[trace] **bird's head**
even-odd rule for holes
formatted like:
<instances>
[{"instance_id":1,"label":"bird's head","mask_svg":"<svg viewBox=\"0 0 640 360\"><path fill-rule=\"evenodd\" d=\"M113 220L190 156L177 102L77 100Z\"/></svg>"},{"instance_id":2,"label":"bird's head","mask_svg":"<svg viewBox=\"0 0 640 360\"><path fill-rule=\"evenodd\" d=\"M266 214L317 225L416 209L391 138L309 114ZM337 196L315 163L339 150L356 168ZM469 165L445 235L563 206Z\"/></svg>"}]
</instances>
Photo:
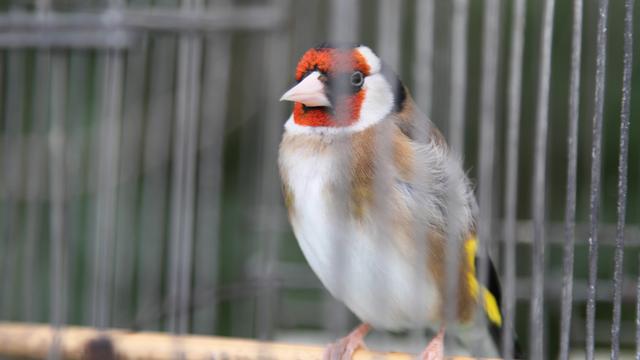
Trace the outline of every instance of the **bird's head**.
<instances>
[{"instance_id":1,"label":"bird's head","mask_svg":"<svg viewBox=\"0 0 640 360\"><path fill-rule=\"evenodd\" d=\"M307 129L311 131L318 128L332 128L338 131L347 129L364 128L380 121L391 112L399 110L406 96L404 88L394 73L366 46L335 47L327 45L322 45L309 50L303 55L296 68L296 76L297 83L282 96L280 99L295 102L292 121L299 130Z\"/></svg>"}]
</instances>

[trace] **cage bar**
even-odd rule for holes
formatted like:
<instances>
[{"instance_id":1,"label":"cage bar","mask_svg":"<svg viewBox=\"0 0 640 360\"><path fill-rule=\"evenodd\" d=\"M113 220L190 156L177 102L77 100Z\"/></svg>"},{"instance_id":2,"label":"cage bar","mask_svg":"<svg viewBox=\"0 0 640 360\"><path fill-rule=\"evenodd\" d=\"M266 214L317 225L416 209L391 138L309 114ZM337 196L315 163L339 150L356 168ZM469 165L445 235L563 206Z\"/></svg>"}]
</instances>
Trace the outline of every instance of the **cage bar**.
<instances>
[{"instance_id":1,"label":"cage bar","mask_svg":"<svg viewBox=\"0 0 640 360\"><path fill-rule=\"evenodd\" d=\"M24 227L24 248L22 278L22 293L23 303L22 316L25 321L36 321L37 312L35 300L42 297L37 292L41 286L37 280L39 265L37 250L41 247L38 240L42 229L43 213L40 199L46 185L44 176L46 151L45 147L31 143L27 150L27 178L25 182L26 216ZM51 96L49 92L51 81L51 55L49 51L41 51L36 54L36 65L35 80L40 86L35 88L33 98L36 108L32 116L33 126L31 133L43 136L49 130L49 105Z\"/></svg>"},{"instance_id":2,"label":"cage bar","mask_svg":"<svg viewBox=\"0 0 640 360\"><path fill-rule=\"evenodd\" d=\"M67 83L67 55L63 53L54 53L51 62L52 71L51 88L51 127L49 135L49 163L51 207L50 224L50 240L51 244L50 263L50 280L51 292L50 313L51 325L56 330L48 358L53 359L60 358L58 331L66 321L68 284L67 277L67 244L65 226L66 209L65 190L65 178L66 174L65 157L65 140L64 123L66 111Z\"/></svg>"},{"instance_id":3,"label":"cage bar","mask_svg":"<svg viewBox=\"0 0 640 360\"><path fill-rule=\"evenodd\" d=\"M285 222L277 171L277 149L287 106L276 101L290 82L296 56L325 37L339 46L374 41L372 48L407 84L420 108L443 124L452 153L463 158L472 183L479 174L479 280L487 280L488 255L497 261L502 278L502 351L511 359L516 333L535 359L558 356L566 360L586 341L587 358L599 357L606 346L613 359L640 355L640 321L623 313L633 302L640 317L639 289L622 260L640 250L640 226L624 214L636 198L633 133L629 133L632 108L632 0L614 4L608 20L608 0L584 9L584 2L484 1L455 0L447 4L429 0L363 2L351 0L297 2L273 0L239 4L229 0L119 0L91 2L38 0L32 5L13 0L0 10L0 162L0 316L3 320L40 322L42 327L16 323L0 324L0 357L23 346L41 357L59 358L66 355L68 324L92 324L91 337L112 334L110 326L132 330L124 344L139 331L172 331L144 341L158 341L168 357L191 354L191 333L324 343L345 335L355 317L327 292L297 251ZM605 86L605 72L621 70L625 55L620 121L617 224L610 223L614 203L600 193L612 185L611 141L607 141L604 101L620 90ZM455 296L458 288L455 241L450 234L447 253L445 312L448 341L456 334ZM420 352L428 340L418 331L392 336L370 336L368 346L409 346ZM613 279L597 279L598 249L615 251ZM255 346L255 357L278 357L286 346L241 341L239 346ZM592 91L580 72L595 63L595 95L580 106L580 87ZM395 209L389 206L370 219L386 237ZM343 279L352 259L338 246L335 250L335 275ZM581 134L578 115L595 100L592 132ZM206 336L196 350L218 355L228 344ZM595 318L595 304L613 305L612 321ZM587 192L581 164L591 150L591 188ZM371 193L383 204L386 198L383 173ZM381 130L375 146L385 157L390 135ZM589 192L589 224L576 218ZM518 260L532 246L532 275L524 275L529 259ZM36 349L23 341L27 333L43 340ZM384 312L390 298L381 295L372 301ZM20 336L7 336L4 325L21 327ZM597 44L581 47L584 36L598 35ZM408 257L428 252L427 244L419 244ZM608 33L621 41L613 42L608 60L606 37ZM555 89L563 90L566 69L569 87L566 100ZM305 354L321 356L321 347L304 347ZM572 13L572 31L552 40L554 31L568 30ZM350 162L353 143L339 149ZM578 147L578 138L592 136L593 143ZM345 229L334 228L326 236L344 236ZM383 257L371 260L382 268L390 266ZM359 350L355 358L383 355ZM564 161L567 157L566 198L560 199L565 186ZM548 120L563 117L566 104L569 123ZM587 318L574 309L586 302ZM500 259L494 237L504 241ZM389 280L383 273L376 281L384 288ZM450 199L442 198L441 208L450 209ZM566 129L567 145L557 146ZM425 236L417 223L415 238ZM589 250L589 259L573 257ZM556 218L564 206L564 223ZM335 209L349 213L344 203ZM557 333L559 341L544 341ZM531 303L529 317L522 312ZM455 227L441 230L455 234ZM126 348L128 356L138 349Z\"/></svg>"},{"instance_id":4,"label":"cage bar","mask_svg":"<svg viewBox=\"0 0 640 360\"><path fill-rule=\"evenodd\" d=\"M378 18L378 39L377 41L379 54L391 68L396 70L401 75L400 66L401 62L400 51L404 9L406 5L405 1L401 0L380 0L378 6L378 12L380 15Z\"/></svg>"},{"instance_id":5,"label":"cage bar","mask_svg":"<svg viewBox=\"0 0 640 360\"><path fill-rule=\"evenodd\" d=\"M220 257L220 219L222 212L221 198L223 165L222 160L225 129L225 119L231 67L231 37L226 34L212 34L204 39L203 98L208 100L202 103L202 113L198 167L198 194L196 228L194 293L205 292L214 294L218 283L218 261L211 261ZM214 305L195 309L193 323L194 333L215 333L218 315ZM230 2L226 0L216 1L216 4L230 6ZM214 304L218 301L215 296L207 300ZM193 295L195 303L202 301Z\"/></svg>"},{"instance_id":6,"label":"cage bar","mask_svg":"<svg viewBox=\"0 0 640 360\"><path fill-rule=\"evenodd\" d=\"M608 0L598 0L597 52L595 80L594 109L592 134L590 206L590 212L589 219L591 228L588 241L589 247L589 267L586 314L586 354L587 360L593 360L595 343L594 335L595 327L596 297L598 254L598 236L601 184L601 154L602 132L606 62Z\"/></svg>"},{"instance_id":7,"label":"cage bar","mask_svg":"<svg viewBox=\"0 0 640 360\"><path fill-rule=\"evenodd\" d=\"M336 43L340 46L344 46L349 43L356 42L360 35L360 29L362 18L359 9L362 3L360 0L332 0L330 3L330 15L328 21L329 28L328 35L330 40ZM326 315L323 322L324 328L335 337L344 336L349 327L349 310L343 305L326 292L324 302L324 310ZM335 264L334 273L338 276L348 269L349 263L344 255L344 252L339 249L335 249L332 253L332 260ZM329 232L329 237L338 236L343 230L334 226ZM341 144L344 148L344 157L343 161L350 162L351 158L348 148ZM347 209L340 206L336 206L341 214L346 214ZM345 286L344 281L341 280L340 287ZM345 84L334 84L339 87ZM338 117L344 118L339 113Z\"/></svg>"},{"instance_id":8,"label":"cage bar","mask_svg":"<svg viewBox=\"0 0 640 360\"><path fill-rule=\"evenodd\" d=\"M618 359L620 348L620 326L623 279L622 275L625 237L624 233L626 213L627 197L628 153L629 143L630 111L631 86L633 53L633 0L625 0L624 34L624 45L623 78L620 123L620 145L618 165L617 229L614 262L614 268L613 317L611 331L611 359Z\"/></svg>"},{"instance_id":9,"label":"cage bar","mask_svg":"<svg viewBox=\"0 0 640 360\"><path fill-rule=\"evenodd\" d=\"M469 4L469 0L453 0L453 11L451 23L451 58L452 63L450 80L451 84L449 111L450 122L448 127L449 143L452 149L459 154L464 154L465 148L465 136L464 130L466 113L467 81L467 61ZM429 77L429 92L425 92L424 98L430 98L424 102L429 105L425 109L429 115L431 96L431 77ZM433 42L433 34L430 34L430 42ZM430 25L429 31L433 32L433 25Z\"/></svg>"},{"instance_id":10,"label":"cage bar","mask_svg":"<svg viewBox=\"0 0 640 360\"><path fill-rule=\"evenodd\" d=\"M549 96L549 86L551 71L551 51L553 31L553 23L555 0L547 0L544 4L541 47L539 63L538 88L536 111L536 131L534 157L534 188L532 194L534 233L532 257L532 296L530 322L531 320L531 359L544 359L544 290L545 226L546 163L548 122Z\"/></svg>"},{"instance_id":11,"label":"cage bar","mask_svg":"<svg viewBox=\"0 0 640 360\"><path fill-rule=\"evenodd\" d=\"M569 101L569 125L567 145L568 162L567 169L567 178L564 226L563 274L560 330L559 359L564 360L569 359L569 347L571 327L573 291L573 275L574 259L575 227L577 184L578 123L579 117L580 75L582 47L583 0L573 0L573 11L572 38Z\"/></svg>"},{"instance_id":12,"label":"cage bar","mask_svg":"<svg viewBox=\"0 0 640 360\"><path fill-rule=\"evenodd\" d=\"M179 40L178 49L176 107L175 137L173 151L172 169L171 234L170 241L168 289L169 316L167 330L175 334L186 334L189 329L191 290L191 271L193 255L194 224L197 146L201 89L200 77L201 65L202 41L199 35L185 34ZM197 10L203 7L202 1L194 0L183 0L181 10Z\"/></svg>"},{"instance_id":13,"label":"cage bar","mask_svg":"<svg viewBox=\"0 0 640 360\"><path fill-rule=\"evenodd\" d=\"M26 67L25 63L26 55L25 51L19 50L6 52L6 83L4 110L5 124L4 122L5 140L2 149L3 166L2 171L2 182L4 197L2 203L2 220L3 228L0 252L1 267L0 278L3 288L8 289L14 289L16 285L15 278L17 263L18 242L16 242L18 202L22 186L20 176L22 169L23 146L22 125L25 109L25 83ZM4 319L14 318L17 299L12 291L3 291L0 295L0 313Z\"/></svg>"},{"instance_id":14,"label":"cage bar","mask_svg":"<svg viewBox=\"0 0 640 360\"><path fill-rule=\"evenodd\" d=\"M637 289L636 290L636 320L635 318L636 326L636 332L635 336L636 346L636 360L640 360L640 254L638 257L638 270L639 268L636 284Z\"/></svg>"},{"instance_id":15,"label":"cage bar","mask_svg":"<svg viewBox=\"0 0 640 360\"><path fill-rule=\"evenodd\" d=\"M123 85L123 103L121 145L118 176L116 226L114 256L114 263L115 267L113 285L114 308L119 310L113 313L112 322L114 327L124 327L129 326L133 315L132 303L135 280L134 276L135 262L138 252L138 243L136 239L138 216L137 205L140 190L136 181L140 173L142 148L143 144L145 86L147 74L145 68L148 62L148 38L144 36L136 49L129 52L126 57L124 65L125 81Z\"/></svg>"},{"instance_id":16,"label":"cage bar","mask_svg":"<svg viewBox=\"0 0 640 360\"><path fill-rule=\"evenodd\" d=\"M330 12L332 15L329 20L329 38L331 41L343 43L348 43L357 41L360 24L359 14L360 0L331 0L329 4Z\"/></svg>"},{"instance_id":17,"label":"cage bar","mask_svg":"<svg viewBox=\"0 0 640 360\"><path fill-rule=\"evenodd\" d=\"M94 265L92 277L92 311L91 324L99 329L103 329L109 326L111 317L111 307L113 279L110 271L113 260L115 233L116 188L118 180L118 165L120 141L120 120L123 84L123 54L118 50L108 50L103 55L103 76L104 86L102 94L103 99L99 137L99 149L96 155L98 165L97 170L98 176L97 181L96 220L93 247L93 257Z\"/></svg>"},{"instance_id":18,"label":"cage bar","mask_svg":"<svg viewBox=\"0 0 640 360\"><path fill-rule=\"evenodd\" d=\"M415 100L421 109L429 116L431 116L433 84L433 62L434 36L434 12L435 5L434 0L417 0L415 14L416 18L415 41L414 78L414 88ZM463 39L455 39L454 42L466 48L465 44L460 44Z\"/></svg>"},{"instance_id":19,"label":"cage bar","mask_svg":"<svg viewBox=\"0 0 640 360\"><path fill-rule=\"evenodd\" d=\"M44 31L69 35L69 31L82 31L93 30L97 31L116 30L132 30L155 31L183 32L196 31L215 31L240 29L256 31L263 30L269 30L284 24L285 17L283 12L271 6L254 5L250 7L229 7L225 6L213 7L207 11L200 11L193 9L184 9L180 11L164 6L157 6L147 10L140 10L133 8L126 8L118 9L118 14L111 12L96 13L77 12L71 13L49 12L45 18L33 14L17 12L12 12L0 15L0 30L13 32L15 34L25 34Z\"/></svg>"},{"instance_id":20,"label":"cage bar","mask_svg":"<svg viewBox=\"0 0 640 360\"><path fill-rule=\"evenodd\" d=\"M259 339L273 339L277 325L279 290L277 284L277 270L278 254L280 250L281 232L286 219L283 211L277 211L281 196L278 170L276 166L278 159L278 145L280 140L282 129L281 125L286 116L280 103L276 101L286 90L287 78L282 75L287 73L289 46L286 32L276 31L267 35L265 50L266 65L270 70L265 79L267 89L266 117L262 125L261 136L260 161L262 165L260 171L262 179L259 185L258 226L261 234L258 248L262 250L261 258L258 297L256 333ZM291 0L275 0L272 5L283 10L290 6Z\"/></svg>"},{"instance_id":21,"label":"cage bar","mask_svg":"<svg viewBox=\"0 0 640 360\"><path fill-rule=\"evenodd\" d=\"M493 200L495 148L496 105L498 73L499 35L501 18L501 0L487 0L484 5L483 12L481 84L480 105L480 128L478 153L479 163L478 192L479 211L478 230L478 247L479 251L477 265L478 280L482 284L486 284L489 274L490 261L488 255L492 244L491 239L493 220ZM487 325L483 310L484 304L484 296L479 296L478 308L476 320L481 327Z\"/></svg>"},{"instance_id":22,"label":"cage bar","mask_svg":"<svg viewBox=\"0 0 640 360\"><path fill-rule=\"evenodd\" d=\"M138 275L137 307L134 326L148 330L160 330L163 317L149 311L159 308L165 313L165 304L162 300L162 270L164 263L162 259L168 242L165 225L168 221L167 210L169 203L167 192L171 153L171 148L166 145L171 143L171 121L174 110L173 102L175 81L173 76L164 76L173 73L177 59L175 55L177 43L175 38L164 35L152 37L150 46L151 57L157 59L150 64L149 89L142 166L143 175L140 211L140 254L137 271Z\"/></svg>"},{"instance_id":23,"label":"cage bar","mask_svg":"<svg viewBox=\"0 0 640 360\"><path fill-rule=\"evenodd\" d=\"M525 0L518 0L513 3L510 53L508 95L508 112L507 117L508 127L506 153L507 157L505 208L505 218L503 230L504 238L504 287L502 299L502 311L504 315L502 338L502 353L505 359L511 359L513 355L514 332L516 271L515 267L516 259L516 243L515 230L517 214L518 167L521 106L522 67L526 16Z\"/></svg>"}]
</instances>

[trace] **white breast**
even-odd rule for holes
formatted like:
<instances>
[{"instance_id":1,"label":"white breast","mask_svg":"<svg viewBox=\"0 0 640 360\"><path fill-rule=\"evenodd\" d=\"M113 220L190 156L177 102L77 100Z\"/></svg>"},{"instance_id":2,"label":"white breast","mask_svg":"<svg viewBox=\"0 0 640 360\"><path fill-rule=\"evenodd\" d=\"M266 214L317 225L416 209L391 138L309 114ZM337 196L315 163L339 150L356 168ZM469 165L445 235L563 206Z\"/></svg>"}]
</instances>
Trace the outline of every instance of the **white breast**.
<instances>
[{"instance_id":1,"label":"white breast","mask_svg":"<svg viewBox=\"0 0 640 360\"><path fill-rule=\"evenodd\" d=\"M332 189L345 180L340 178L344 172L335 153L330 150L321 154L292 151L280 151L280 165L287 176L286 180L293 195L293 214L291 221L296 237L307 260L314 271L333 296L342 301L363 321L383 329L396 330L434 325L434 316L437 311L438 302L437 289L427 270L425 254L416 254L416 259L409 259L394 244L389 228L368 222L362 223L351 218L344 210L350 199L338 196Z\"/></svg>"}]
</instances>

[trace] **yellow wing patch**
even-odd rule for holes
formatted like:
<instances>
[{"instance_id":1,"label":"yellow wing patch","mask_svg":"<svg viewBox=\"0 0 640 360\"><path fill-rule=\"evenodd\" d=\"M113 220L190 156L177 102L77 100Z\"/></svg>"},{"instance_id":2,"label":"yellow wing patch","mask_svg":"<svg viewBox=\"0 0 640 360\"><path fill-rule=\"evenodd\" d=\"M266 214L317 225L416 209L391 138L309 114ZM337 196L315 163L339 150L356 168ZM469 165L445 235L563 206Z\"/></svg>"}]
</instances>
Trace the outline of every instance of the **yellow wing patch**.
<instances>
[{"instance_id":1,"label":"yellow wing patch","mask_svg":"<svg viewBox=\"0 0 640 360\"><path fill-rule=\"evenodd\" d=\"M479 291L482 291L484 310L490 321L498 326L502 326L502 319L500 310L495 296L487 289L479 284L476 276L475 257L477 250L477 238L475 235L466 240L465 245L465 251L469 267L469 272L467 275L470 291L473 297L478 298Z\"/></svg>"}]
</instances>

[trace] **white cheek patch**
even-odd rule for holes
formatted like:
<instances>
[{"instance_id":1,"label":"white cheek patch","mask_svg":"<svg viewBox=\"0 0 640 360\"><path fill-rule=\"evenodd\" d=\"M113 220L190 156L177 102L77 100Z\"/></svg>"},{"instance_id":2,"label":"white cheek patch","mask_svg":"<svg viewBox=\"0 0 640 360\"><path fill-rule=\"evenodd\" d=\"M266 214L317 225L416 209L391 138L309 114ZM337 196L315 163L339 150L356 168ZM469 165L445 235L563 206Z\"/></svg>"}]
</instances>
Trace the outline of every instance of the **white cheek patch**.
<instances>
[{"instance_id":1,"label":"white cheek patch","mask_svg":"<svg viewBox=\"0 0 640 360\"><path fill-rule=\"evenodd\" d=\"M377 123L387 116L392 110L394 103L393 93L391 87L382 74L376 73L365 78L365 82L363 88L366 92L360 112L360 120L353 126L362 126L363 129Z\"/></svg>"},{"instance_id":2,"label":"white cheek patch","mask_svg":"<svg viewBox=\"0 0 640 360\"><path fill-rule=\"evenodd\" d=\"M370 74L374 74L379 72L381 68L381 63L380 59L376 56L370 48L366 46L361 46L357 48L360 53L365 59L370 68Z\"/></svg>"}]
</instances>

